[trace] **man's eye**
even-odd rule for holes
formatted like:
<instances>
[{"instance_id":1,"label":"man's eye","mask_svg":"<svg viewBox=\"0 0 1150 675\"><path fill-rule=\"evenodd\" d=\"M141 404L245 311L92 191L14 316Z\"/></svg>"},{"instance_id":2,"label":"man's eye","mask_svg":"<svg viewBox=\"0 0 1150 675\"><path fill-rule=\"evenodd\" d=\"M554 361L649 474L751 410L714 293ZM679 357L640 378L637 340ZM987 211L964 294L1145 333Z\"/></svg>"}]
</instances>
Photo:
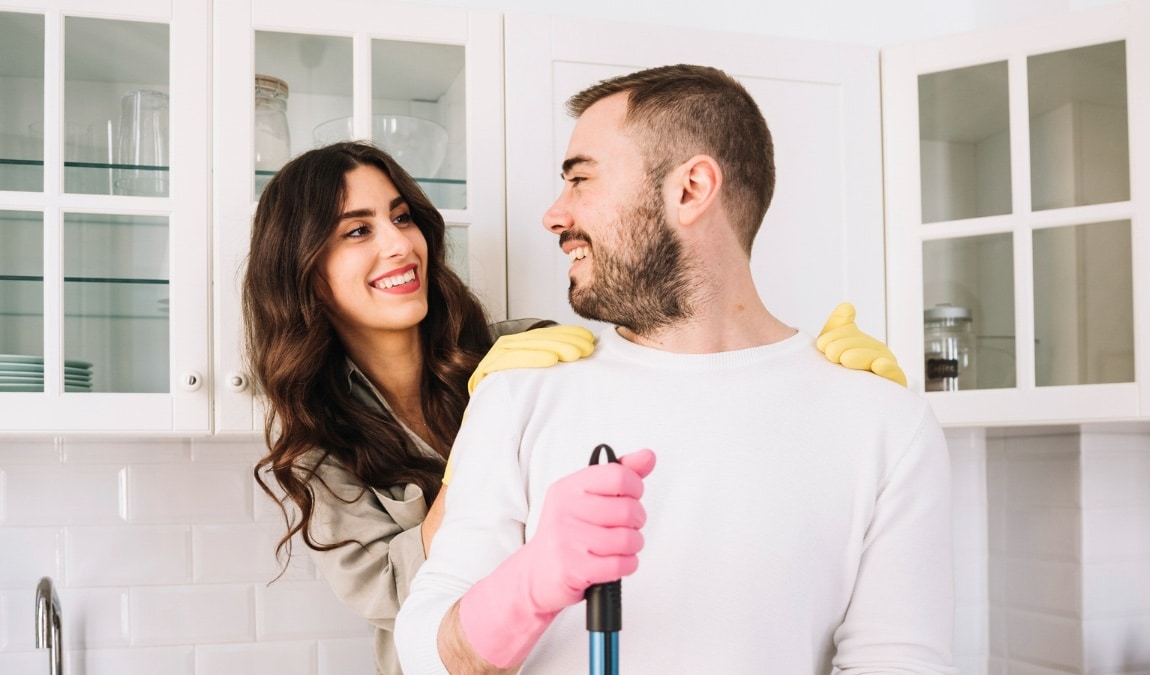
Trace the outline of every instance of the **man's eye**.
<instances>
[{"instance_id":1,"label":"man's eye","mask_svg":"<svg viewBox=\"0 0 1150 675\"><path fill-rule=\"evenodd\" d=\"M574 187L579 184L585 180L585 177L577 176L573 176L567 179Z\"/></svg>"}]
</instances>

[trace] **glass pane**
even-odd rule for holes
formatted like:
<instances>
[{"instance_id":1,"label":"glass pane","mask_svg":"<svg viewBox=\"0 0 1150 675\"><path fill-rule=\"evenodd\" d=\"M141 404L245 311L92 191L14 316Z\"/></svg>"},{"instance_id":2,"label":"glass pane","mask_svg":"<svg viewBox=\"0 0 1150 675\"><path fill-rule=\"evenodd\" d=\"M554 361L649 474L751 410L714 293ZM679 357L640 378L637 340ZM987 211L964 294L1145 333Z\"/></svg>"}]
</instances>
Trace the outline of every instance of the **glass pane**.
<instances>
[{"instance_id":1,"label":"glass pane","mask_svg":"<svg viewBox=\"0 0 1150 675\"><path fill-rule=\"evenodd\" d=\"M0 12L0 190L43 191L43 150L42 133L44 114L44 15Z\"/></svg>"},{"instance_id":2,"label":"glass pane","mask_svg":"<svg viewBox=\"0 0 1150 675\"><path fill-rule=\"evenodd\" d=\"M448 265L465 283L469 282L469 272L468 229L466 225L458 225L448 224L446 231L446 257Z\"/></svg>"},{"instance_id":3,"label":"glass pane","mask_svg":"<svg viewBox=\"0 0 1150 675\"><path fill-rule=\"evenodd\" d=\"M64 282L65 375L72 368L89 370L90 390L105 392L169 392L169 319L168 219L164 217L93 214L66 214L64 222Z\"/></svg>"},{"instance_id":4,"label":"glass pane","mask_svg":"<svg viewBox=\"0 0 1150 675\"><path fill-rule=\"evenodd\" d=\"M465 51L464 46L383 40L373 40L372 45L372 140L388 152L416 179L439 208L466 209L466 110Z\"/></svg>"},{"instance_id":5,"label":"glass pane","mask_svg":"<svg viewBox=\"0 0 1150 675\"><path fill-rule=\"evenodd\" d=\"M1040 386L1130 382L1134 381L1134 361L1131 229L1129 220L1035 230L1033 234L1036 350L1036 384Z\"/></svg>"},{"instance_id":6,"label":"glass pane","mask_svg":"<svg viewBox=\"0 0 1150 675\"><path fill-rule=\"evenodd\" d=\"M1128 200L1130 196L1125 42L1110 43L1028 57L1032 198L1032 209L1039 210Z\"/></svg>"},{"instance_id":7,"label":"glass pane","mask_svg":"<svg viewBox=\"0 0 1150 675\"><path fill-rule=\"evenodd\" d=\"M72 193L168 196L169 132L169 29L166 24L65 17L65 78L63 127L61 140L64 156L64 190Z\"/></svg>"},{"instance_id":8,"label":"glass pane","mask_svg":"<svg viewBox=\"0 0 1150 675\"><path fill-rule=\"evenodd\" d=\"M36 212L0 211L0 287L0 392L23 391L43 391L44 308L43 259L43 214Z\"/></svg>"},{"instance_id":9,"label":"glass pane","mask_svg":"<svg viewBox=\"0 0 1150 675\"><path fill-rule=\"evenodd\" d=\"M996 234L923 242L925 363L924 376L928 391L935 390L1011 388L1016 386L1014 320L1013 243L1011 233ZM958 361L953 363L939 363L938 359Z\"/></svg>"},{"instance_id":10,"label":"glass pane","mask_svg":"<svg viewBox=\"0 0 1150 675\"><path fill-rule=\"evenodd\" d=\"M349 119L352 113L353 74L351 38L257 31L255 35L255 55L256 81L252 83L255 100L255 117L253 121L253 157L255 161L255 195L259 195L268 181L288 158L316 146L352 137L351 130L322 136L318 132L321 125L332 120Z\"/></svg>"},{"instance_id":11,"label":"glass pane","mask_svg":"<svg viewBox=\"0 0 1150 675\"><path fill-rule=\"evenodd\" d=\"M988 64L919 76L920 163L922 199L922 221L926 223L1011 213L1011 177L1007 63L997 62Z\"/></svg>"}]
</instances>

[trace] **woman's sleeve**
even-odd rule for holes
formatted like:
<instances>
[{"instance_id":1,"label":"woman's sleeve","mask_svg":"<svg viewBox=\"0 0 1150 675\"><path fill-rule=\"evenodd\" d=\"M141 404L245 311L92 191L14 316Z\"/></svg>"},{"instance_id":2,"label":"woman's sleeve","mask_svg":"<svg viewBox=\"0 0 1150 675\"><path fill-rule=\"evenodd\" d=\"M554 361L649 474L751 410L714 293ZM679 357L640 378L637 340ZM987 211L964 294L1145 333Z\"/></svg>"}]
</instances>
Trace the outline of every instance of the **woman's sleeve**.
<instances>
[{"instance_id":1,"label":"woman's sleeve","mask_svg":"<svg viewBox=\"0 0 1150 675\"><path fill-rule=\"evenodd\" d=\"M315 502L311 526L313 539L320 544L331 544L346 540L355 540L326 552L309 549L312 559L338 598L356 613L378 627L391 630L401 602L406 599L411 581L425 559L419 525L426 515L427 509L421 489L413 484L384 491L366 487L329 458L321 464L311 482Z\"/></svg>"}]
</instances>

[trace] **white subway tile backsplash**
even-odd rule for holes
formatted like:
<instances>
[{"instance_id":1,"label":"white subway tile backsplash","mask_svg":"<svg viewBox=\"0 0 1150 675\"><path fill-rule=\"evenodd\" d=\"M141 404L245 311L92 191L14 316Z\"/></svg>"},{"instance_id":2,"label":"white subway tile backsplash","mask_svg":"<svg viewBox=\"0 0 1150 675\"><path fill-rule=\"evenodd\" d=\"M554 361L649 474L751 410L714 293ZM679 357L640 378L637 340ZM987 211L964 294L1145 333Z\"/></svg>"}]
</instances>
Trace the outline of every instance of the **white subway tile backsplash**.
<instances>
[{"instance_id":1,"label":"white subway tile backsplash","mask_svg":"<svg viewBox=\"0 0 1150 675\"><path fill-rule=\"evenodd\" d=\"M1007 628L1009 637L1008 656L1012 661L1020 660L1044 667L1069 669L1072 673L1083 669L1083 647L1080 622L1076 619L1010 609L1007 614ZM1015 672L1012 665L1011 672Z\"/></svg>"},{"instance_id":2,"label":"white subway tile backsplash","mask_svg":"<svg viewBox=\"0 0 1150 675\"><path fill-rule=\"evenodd\" d=\"M1087 609L1086 618L1090 619L1111 617L1117 615L1150 615L1150 560L1143 559L1118 562L1096 562L1087 566L1083 576L1084 602Z\"/></svg>"},{"instance_id":3,"label":"white subway tile backsplash","mask_svg":"<svg viewBox=\"0 0 1150 675\"><path fill-rule=\"evenodd\" d=\"M1083 555L1086 562L1100 562L1126 560L1143 560L1150 568L1150 504L1127 507L1101 508L1085 510L1082 515L1083 527Z\"/></svg>"},{"instance_id":4,"label":"white subway tile backsplash","mask_svg":"<svg viewBox=\"0 0 1150 675\"><path fill-rule=\"evenodd\" d=\"M82 673L88 675L194 675L194 649L190 646L177 646L173 647L139 647L128 649L87 649L82 652L73 652L68 655L83 664L83 669L66 669L66 673Z\"/></svg>"},{"instance_id":5,"label":"white subway tile backsplash","mask_svg":"<svg viewBox=\"0 0 1150 675\"><path fill-rule=\"evenodd\" d=\"M93 524L123 522L124 475L125 467L117 464L103 465L80 465L74 466L54 464L41 466L33 465L11 466L5 468L5 526L32 525Z\"/></svg>"},{"instance_id":6,"label":"white subway tile backsplash","mask_svg":"<svg viewBox=\"0 0 1150 675\"><path fill-rule=\"evenodd\" d=\"M366 637L350 639L327 639L319 641L319 662L318 675L375 675L374 651L372 639Z\"/></svg>"},{"instance_id":7,"label":"white subway tile backsplash","mask_svg":"<svg viewBox=\"0 0 1150 675\"><path fill-rule=\"evenodd\" d=\"M1085 627L1085 646L1091 673L1132 673L1136 668L1141 671L1150 671L1150 611L1140 616L1087 620Z\"/></svg>"},{"instance_id":8,"label":"white subway tile backsplash","mask_svg":"<svg viewBox=\"0 0 1150 675\"><path fill-rule=\"evenodd\" d=\"M1025 507L1010 507L1006 515L1005 551L1013 557L1031 557L1049 560L1073 561L1078 559L1080 554L1080 528L1079 511L1067 508Z\"/></svg>"},{"instance_id":9,"label":"white subway tile backsplash","mask_svg":"<svg viewBox=\"0 0 1150 675\"><path fill-rule=\"evenodd\" d=\"M122 438L112 439L95 438L91 439L67 439L62 443L64 461L68 463L102 463L147 464L177 463L189 461L191 454L191 443L189 439L167 438L159 439L137 438L126 439Z\"/></svg>"},{"instance_id":10,"label":"white subway tile backsplash","mask_svg":"<svg viewBox=\"0 0 1150 675\"><path fill-rule=\"evenodd\" d=\"M66 647L73 650L84 649L128 647L130 643L128 590L124 588L91 588L81 589L63 588L59 590L61 607L63 641Z\"/></svg>"},{"instance_id":11,"label":"white subway tile backsplash","mask_svg":"<svg viewBox=\"0 0 1150 675\"><path fill-rule=\"evenodd\" d=\"M206 525L193 527L193 539L194 581L207 583L236 582L258 580L270 582L282 572L280 562L276 560L275 548L283 529L281 525L264 523L252 523L232 525ZM295 552L281 580L315 580L315 567L297 539Z\"/></svg>"},{"instance_id":12,"label":"white subway tile backsplash","mask_svg":"<svg viewBox=\"0 0 1150 675\"><path fill-rule=\"evenodd\" d=\"M198 645L195 650L195 675L250 675L254 673L273 673L277 675L317 675L316 647L314 642L263 642L256 644L218 645Z\"/></svg>"},{"instance_id":13,"label":"white subway tile backsplash","mask_svg":"<svg viewBox=\"0 0 1150 675\"><path fill-rule=\"evenodd\" d=\"M370 635L370 627L366 620L356 615L336 598L324 580L307 581L278 581L268 586L261 586L256 589L258 610L259 634L261 639L279 640L323 637L353 637ZM298 610L304 607L308 608L305 613Z\"/></svg>"},{"instance_id":14,"label":"white subway tile backsplash","mask_svg":"<svg viewBox=\"0 0 1150 675\"><path fill-rule=\"evenodd\" d=\"M18 652L0 652L0 673L19 675L28 675L50 672L49 650L33 650ZM66 658L64 664L68 664Z\"/></svg>"},{"instance_id":15,"label":"white subway tile backsplash","mask_svg":"<svg viewBox=\"0 0 1150 675\"><path fill-rule=\"evenodd\" d=\"M1074 507L1080 503L1079 488L1080 477L1078 455L1068 455L1059 453L1049 457L1028 455L1012 458L1006 488L1008 503L1022 507L1031 506Z\"/></svg>"},{"instance_id":16,"label":"white subway tile backsplash","mask_svg":"<svg viewBox=\"0 0 1150 675\"><path fill-rule=\"evenodd\" d=\"M252 642L255 638L252 587L248 585L201 585L190 586L152 587L135 587L130 593L132 645L183 645L210 642Z\"/></svg>"},{"instance_id":17,"label":"white subway tile backsplash","mask_svg":"<svg viewBox=\"0 0 1150 675\"><path fill-rule=\"evenodd\" d=\"M70 586L150 585L191 583L191 527L180 525L156 526L138 525L130 527L71 527L67 529L66 560L66 571Z\"/></svg>"},{"instance_id":18,"label":"white subway tile backsplash","mask_svg":"<svg viewBox=\"0 0 1150 675\"><path fill-rule=\"evenodd\" d=\"M1150 504L1150 447L1150 442L1144 440L1133 447L1129 447L1128 437L1108 434L1084 438L1084 442L1090 442L1090 448L1084 448L1083 477L1082 493L1084 506L1088 508L1101 507L1133 506ZM1117 443L1119 447L1112 447L1108 443Z\"/></svg>"},{"instance_id":19,"label":"white subway tile backsplash","mask_svg":"<svg viewBox=\"0 0 1150 675\"><path fill-rule=\"evenodd\" d=\"M34 649L35 643L35 631L34 616L35 588L0 591L0 643L4 649L17 651ZM1 670L4 674L9 671Z\"/></svg>"},{"instance_id":20,"label":"white subway tile backsplash","mask_svg":"<svg viewBox=\"0 0 1150 675\"><path fill-rule=\"evenodd\" d=\"M132 465L129 470L128 491L129 519L134 523L148 523L249 522L252 518L252 479L247 464L231 464L191 463L180 465Z\"/></svg>"},{"instance_id":21,"label":"white subway tile backsplash","mask_svg":"<svg viewBox=\"0 0 1150 675\"><path fill-rule=\"evenodd\" d=\"M1038 611L1071 618L1079 618L1082 612L1081 593L1081 564L1074 562L1052 562L1022 558L1005 560L1007 579L1007 600L1011 608Z\"/></svg>"},{"instance_id":22,"label":"white subway tile backsplash","mask_svg":"<svg viewBox=\"0 0 1150 675\"><path fill-rule=\"evenodd\" d=\"M984 550L981 555L968 554L955 556L955 596L956 604L960 606L967 605L979 606L984 611L988 603L989 587L988 572L989 558Z\"/></svg>"},{"instance_id":23,"label":"white subway tile backsplash","mask_svg":"<svg viewBox=\"0 0 1150 675\"><path fill-rule=\"evenodd\" d=\"M191 444L193 461L200 462L225 463L242 463L254 468L255 464L267 450L262 435L254 434L250 436L232 436L221 438L212 438L194 439Z\"/></svg>"},{"instance_id":24,"label":"white subway tile backsplash","mask_svg":"<svg viewBox=\"0 0 1150 675\"><path fill-rule=\"evenodd\" d=\"M54 438L31 437L10 439L0 443L0 467L5 467L24 464L37 465L47 465L59 463L62 459L62 445L60 441Z\"/></svg>"},{"instance_id":25,"label":"white subway tile backsplash","mask_svg":"<svg viewBox=\"0 0 1150 675\"><path fill-rule=\"evenodd\" d=\"M0 529L0 588L14 588L23 587L34 589L40 578L46 576L57 579L61 576L63 535L61 529L52 527L28 528L5 527Z\"/></svg>"}]
</instances>

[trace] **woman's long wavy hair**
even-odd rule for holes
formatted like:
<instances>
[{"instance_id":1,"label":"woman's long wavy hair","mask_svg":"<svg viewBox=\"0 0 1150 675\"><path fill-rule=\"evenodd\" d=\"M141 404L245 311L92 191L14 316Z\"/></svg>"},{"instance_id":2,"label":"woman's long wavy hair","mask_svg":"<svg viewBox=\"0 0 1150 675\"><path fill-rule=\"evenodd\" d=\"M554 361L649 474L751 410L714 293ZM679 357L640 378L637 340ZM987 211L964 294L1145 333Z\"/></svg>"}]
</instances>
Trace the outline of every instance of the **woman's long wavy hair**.
<instances>
[{"instance_id":1,"label":"woman's long wavy hair","mask_svg":"<svg viewBox=\"0 0 1150 675\"><path fill-rule=\"evenodd\" d=\"M451 448L468 401L467 380L492 343L483 306L445 262L445 225L442 216L408 173L385 152L364 142L343 142L308 151L288 162L267 185L256 207L242 292L246 356L256 383L269 404L263 428L269 452L255 465L256 482L280 505L288 529L275 548L286 566L295 533L312 549L329 550L350 542L315 542L309 527L314 505L314 485L315 457L303 458L316 449L333 458L365 485L380 488L413 483L421 487L429 505L440 488L446 458L427 456L417 450L394 416L366 408L350 391L345 349L334 329L317 288L317 266L346 200L345 174L359 166L372 165L385 172L409 206L412 216L427 242L428 313L419 328L423 359L421 406L432 435L432 447ZM265 481L263 473L270 473L284 493L279 498ZM289 501L299 512L289 513Z\"/></svg>"}]
</instances>

